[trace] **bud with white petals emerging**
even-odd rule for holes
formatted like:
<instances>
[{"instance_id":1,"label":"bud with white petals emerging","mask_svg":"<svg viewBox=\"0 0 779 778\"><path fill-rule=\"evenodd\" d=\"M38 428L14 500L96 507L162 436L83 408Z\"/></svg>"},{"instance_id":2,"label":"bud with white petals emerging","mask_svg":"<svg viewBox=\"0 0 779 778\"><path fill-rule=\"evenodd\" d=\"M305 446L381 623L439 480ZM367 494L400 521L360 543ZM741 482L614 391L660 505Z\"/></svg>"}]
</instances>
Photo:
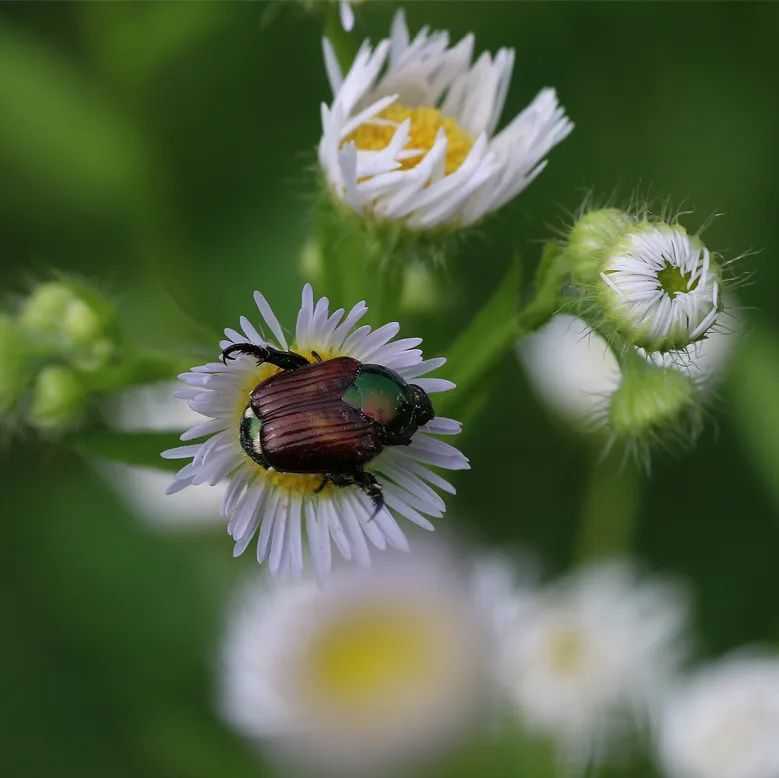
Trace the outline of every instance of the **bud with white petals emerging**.
<instances>
[{"instance_id":1,"label":"bud with white petals emerging","mask_svg":"<svg viewBox=\"0 0 779 778\"><path fill-rule=\"evenodd\" d=\"M705 338L715 324L722 309L722 275L720 263L696 235L690 235L678 222L667 223L609 208L589 212L578 221L570 233L566 253L571 265L571 275L574 286L581 292L595 326L607 326L630 345L640 347L651 353L683 350Z\"/></svg>"}]
</instances>

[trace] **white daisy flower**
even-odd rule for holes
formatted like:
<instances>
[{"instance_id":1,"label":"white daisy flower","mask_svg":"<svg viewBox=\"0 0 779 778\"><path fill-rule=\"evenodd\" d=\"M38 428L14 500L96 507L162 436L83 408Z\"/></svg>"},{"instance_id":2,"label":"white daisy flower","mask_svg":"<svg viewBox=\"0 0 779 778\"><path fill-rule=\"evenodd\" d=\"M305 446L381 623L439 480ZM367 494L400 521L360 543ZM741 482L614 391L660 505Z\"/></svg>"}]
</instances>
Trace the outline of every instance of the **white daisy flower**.
<instances>
[{"instance_id":1,"label":"white daisy flower","mask_svg":"<svg viewBox=\"0 0 779 778\"><path fill-rule=\"evenodd\" d=\"M319 160L333 195L355 211L381 220L402 221L411 230L428 230L439 227L458 227L473 224L523 191L544 168L546 154L574 128L559 105L555 91L547 87L503 129L495 133L510 83L515 51L501 48L494 57L485 52L472 64L473 34L450 48L448 33L422 30L411 41L402 10L393 19L391 37L374 47L364 41L348 73L344 77L329 41L324 41L325 65L334 96L331 106L322 105L323 134L319 146Z\"/></svg>"},{"instance_id":2,"label":"white daisy flower","mask_svg":"<svg viewBox=\"0 0 779 778\"><path fill-rule=\"evenodd\" d=\"M292 345L264 296L255 291L254 298L271 338L244 316L240 318L241 330L227 329L220 345L229 359L201 365L180 376L185 386L177 394L206 419L180 436L188 444L162 453L164 458L193 460L179 471L168 491L173 494L193 484L229 482L222 508L239 556L258 532L257 560L268 561L271 572L301 573L304 565L303 534L307 535L309 554L319 576L330 570L333 542L343 558L369 565L369 547L408 549L407 538L395 519L398 515L427 530L434 529L430 519L442 517L446 506L434 488L453 494L454 487L430 468L469 469L469 462L459 451L436 436L458 434L462 425L451 419L435 417L427 395L455 388L445 379L422 377L445 364L445 358L423 359L419 338L394 339L400 328L396 321L375 329L357 324L367 311L366 302L330 313L327 297L315 301L309 284L304 287ZM325 457L339 466L327 474L317 462ZM306 372L290 377L295 367ZM359 465L344 467L345 458ZM258 354L267 361L258 365Z\"/></svg>"},{"instance_id":3,"label":"white daisy flower","mask_svg":"<svg viewBox=\"0 0 779 778\"><path fill-rule=\"evenodd\" d=\"M369 573L354 568L335 572L322 588L307 580L263 589L260 584L248 588L232 614L223 650L221 707L227 719L243 734L265 747L281 762L316 767L318 774L383 774L445 749L475 722L490 689L483 652L489 639L458 565L447 555L416 550L410 555L387 555Z\"/></svg>"},{"instance_id":4,"label":"white daisy flower","mask_svg":"<svg viewBox=\"0 0 779 778\"><path fill-rule=\"evenodd\" d=\"M684 593L661 581L639 581L632 568L619 562L584 569L558 585L539 591L534 608L525 610L504 642L503 683L527 727L554 738L560 744L565 762L578 771L595 761L601 761L617 735L625 734L631 723L639 724L654 712L659 694L666 688L682 655L680 639L686 616Z\"/></svg>"},{"instance_id":5,"label":"white daisy flower","mask_svg":"<svg viewBox=\"0 0 779 778\"><path fill-rule=\"evenodd\" d=\"M668 775L674 778L775 778L779 773L779 659L754 656L738 656L706 667L670 696L663 715L658 743L661 760Z\"/></svg>"},{"instance_id":6,"label":"white daisy flower","mask_svg":"<svg viewBox=\"0 0 779 778\"><path fill-rule=\"evenodd\" d=\"M721 308L719 270L709 251L697 237L688 235L682 226L659 223L644 223L629 231L609 255L600 274L603 283L600 290L601 298L607 313L634 344L652 352L684 349L702 339L715 323Z\"/></svg>"}]
</instances>

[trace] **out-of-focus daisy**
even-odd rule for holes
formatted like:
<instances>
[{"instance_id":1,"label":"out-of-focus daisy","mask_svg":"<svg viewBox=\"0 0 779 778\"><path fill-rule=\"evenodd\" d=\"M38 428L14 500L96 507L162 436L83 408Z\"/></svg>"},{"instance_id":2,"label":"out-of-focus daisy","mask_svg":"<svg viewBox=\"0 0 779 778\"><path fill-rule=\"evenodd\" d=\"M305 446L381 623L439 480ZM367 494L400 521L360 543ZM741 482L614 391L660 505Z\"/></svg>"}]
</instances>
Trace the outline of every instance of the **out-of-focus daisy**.
<instances>
[{"instance_id":1,"label":"out-of-focus daisy","mask_svg":"<svg viewBox=\"0 0 779 778\"><path fill-rule=\"evenodd\" d=\"M349 71L344 76L329 41L324 41L325 65L334 96L331 106L322 105L323 132L318 157L332 194L355 211L382 220L399 221L414 230L471 225L519 194L543 170L547 153L570 133L573 126L559 105L554 89L546 88L503 129L495 133L508 90L515 55L512 49L500 49L494 57L485 52L472 64L473 34L450 48L448 33L422 30L411 40L403 12L399 10L392 23L391 36L373 48L364 41Z\"/></svg>"},{"instance_id":2,"label":"out-of-focus daisy","mask_svg":"<svg viewBox=\"0 0 779 778\"><path fill-rule=\"evenodd\" d=\"M574 769L582 769L594 761L602 761L615 737L651 716L683 653L682 635L686 613L684 592L664 582L639 580L629 565L617 562L584 569L566 580L539 593L533 610L525 609L504 643L504 685L528 728L552 737L560 744L565 761Z\"/></svg>"},{"instance_id":3,"label":"out-of-focus daisy","mask_svg":"<svg viewBox=\"0 0 779 778\"><path fill-rule=\"evenodd\" d=\"M676 690L668 699L661 722L659 749L661 760L669 776L676 778L775 778L779 773L779 659L762 656L738 656L709 666L700 671L686 684Z\"/></svg>"},{"instance_id":4,"label":"out-of-focus daisy","mask_svg":"<svg viewBox=\"0 0 779 778\"><path fill-rule=\"evenodd\" d=\"M616 359L604 339L581 319L567 314L559 314L537 332L525 338L518 344L517 353L526 370L531 384L540 400L562 416L585 425L592 423L603 409L609 396L616 390L620 382L620 370ZM705 338L689 347L683 354L653 354L645 356L659 366L674 367L694 380L697 386L704 390L712 386L724 369L731 354L734 341L732 333L716 328L707 333Z\"/></svg>"},{"instance_id":5,"label":"out-of-focus daisy","mask_svg":"<svg viewBox=\"0 0 779 778\"><path fill-rule=\"evenodd\" d=\"M266 299L257 291L254 298L272 339L245 317L240 317L241 332L229 328L219 347L231 350L231 359L202 365L180 376L186 386L177 394L206 419L180 436L187 445L164 452L164 458L193 460L179 471L169 490L172 494L191 485L229 481L222 509L235 544L234 555L240 555L258 532L257 560L268 560L271 572L301 573L304 565L304 531L314 566L320 575L330 570L332 542L343 557L367 565L370 560L369 547L407 549L407 541L394 516L399 515L427 530L434 529L429 519L443 516L445 504L433 487L454 494L453 486L430 468L468 469L468 461L458 450L435 436L457 434L462 426L453 420L435 416L416 428L408 445L378 444L373 432L375 423L401 409L413 423L408 396L421 397L427 404L426 419L433 413L425 394L449 390L455 385L443 379L422 377L446 363L444 358L423 360L419 338L394 339L400 328L394 321L377 329L355 326L368 310L364 302L357 303L347 314L342 308L330 314L327 297L315 302L311 285L304 286L292 347ZM347 360L354 372L382 384L374 408L369 386L357 380L345 383L336 408L327 407L327 418L318 413L301 417L299 431L277 428L259 416L249 398L259 384L284 371L269 362L257 365L257 355L239 352L273 349L278 358L298 365L347 358L380 367L370 372ZM270 447L283 439L299 447L301 458L317 453L319 444L310 440L327 427L354 433L360 453L372 456L361 470L363 489L351 486L337 473L329 480L322 471L288 472L296 468L272 468L264 460ZM314 392L305 401L318 401L322 392L341 392L335 361L319 383L300 378L294 391ZM275 392L272 403L285 402L285 391ZM386 506L379 510L378 491ZM187 442L206 437L200 444Z\"/></svg>"},{"instance_id":6,"label":"out-of-focus daisy","mask_svg":"<svg viewBox=\"0 0 779 778\"><path fill-rule=\"evenodd\" d=\"M153 468L131 466L112 462L100 462L99 469L134 512L151 523L166 529L177 528L205 527L221 521L221 507L226 484L220 484L214 489L205 484L171 495L166 494L171 481L169 473ZM105 420L114 429L133 432L151 431L180 433L198 423L202 417L174 397L177 386L174 381L129 388L112 399L105 407Z\"/></svg>"},{"instance_id":7,"label":"out-of-focus daisy","mask_svg":"<svg viewBox=\"0 0 779 778\"><path fill-rule=\"evenodd\" d=\"M517 348L518 357L526 370L531 384L537 395L544 403L563 416L579 422L590 422L609 394L618 387L620 376L619 366L606 342L581 319L565 314L559 314L537 332L521 340Z\"/></svg>"},{"instance_id":8,"label":"out-of-focus daisy","mask_svg":"<svg viewBox=\"0 0 779 778\"><path fill-rule=\"evenodd\" d=\"M684 349L701 340L716 322L721 306L719 267L709 251L697 237L689 235L681 225L647 222L630 229L609 253L601 272L600 299L610 320L615 322L632 343L651 352L663 352Z\"/></svg>"},{"instance_id":9,"label":"out-of-focus daisy","mask_svg":"<svg viewBox=\"0 0 779 778\"><path fill-rule=\"evenodd\" d=\"M260 585L249 587L233 612L223 652L222 708L228 720L242 733L271 749L279 760L316 767L319 773L383 774L443 749L473 722L489 692L484 651L488 639L464 577L457 572L459 566L441 552L416 549L409 555L387 555L369 572L353 568L332 573L323 589L305 580L264 590Z\"/></svg>"}]
</instances>

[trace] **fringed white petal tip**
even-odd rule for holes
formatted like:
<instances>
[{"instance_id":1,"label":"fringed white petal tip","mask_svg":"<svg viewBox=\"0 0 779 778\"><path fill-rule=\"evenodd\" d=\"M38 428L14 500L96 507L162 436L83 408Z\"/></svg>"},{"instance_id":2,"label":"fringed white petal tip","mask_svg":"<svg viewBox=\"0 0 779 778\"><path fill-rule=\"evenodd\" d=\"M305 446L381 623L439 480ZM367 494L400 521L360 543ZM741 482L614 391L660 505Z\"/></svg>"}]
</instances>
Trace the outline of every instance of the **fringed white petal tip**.
<instances>
[{"instance_id":1,"label":"fringed white petal tip","mask_svg":"<svg viewBox=\"0 0 779 778\"><path fill-rule=\"evenodd\" d=\"M344 77L329 41L323 41L325 67L334 96L331 106L322 105L322 136L319 146L319 160L333 194L357 212L388 220L402 220L410 230L469 226L521 193L545 167L547 154L574 129L558 101L554 89L543 88L531 103L500 131L495 133L507 94L514 62L514 50L500 49L494 56L485 52L472 64L474 40L472 34L450 47L448 32L423 29L411 40L402 10L395 13L390 37L374 47L365 41Z\"/></svg>"},{"instance_id":2,"label":"fringed white petal tip","mask_svg":"<svg viewBox=\"0 0 779 778\"><path fill-rule=\"evenodd\" d=\"M165 459L192 459L176 475L168 490L172 494L192 485L228 481L222 511L239 556L257 536L257 562L267 562L271 573L301 575L307 555L320 577L332 568L332 544L343 558L364 566L371 564L370 548L408 550L408 541L398 521L399 516L424 529L433 530L430 519L441 518L447 508L436 490L454 494L454 487L433 469L464 470L471 466L463 453L437 437L456 435L462 427L456 420L435 417L414 434L410 445L387 446L364 467L380 482L386 507L377 512L372 501L358 486L321 486L322 474L298 474L267 469L249 457L240 441L241 423L253 388L279 370L266 364L258 366L254 356L240 355L224 363L218 361L195 367L179 377L185 388L181 392L191 409L207 418L180 435L188 444L162 453ZM422 377L444 365L444 358L423 360L419 338L395 339L400 329L395 321L376 329L357 325L367 311L366 302L358 302L348 313L342 308L331 313L327 297L315 301L309 284L304 287L291 350L303 354L315 354L326 361L340 355L386 368L430 394L455 388L448 380ZM240 318L240 330L226 329L222 349L241 342L288 351L288 344L283 329L264 296L256 291L254 297L262 320L257 327L245 317ZM200 443L187 442L204 437Z\"/></svg>"}]
</instances>

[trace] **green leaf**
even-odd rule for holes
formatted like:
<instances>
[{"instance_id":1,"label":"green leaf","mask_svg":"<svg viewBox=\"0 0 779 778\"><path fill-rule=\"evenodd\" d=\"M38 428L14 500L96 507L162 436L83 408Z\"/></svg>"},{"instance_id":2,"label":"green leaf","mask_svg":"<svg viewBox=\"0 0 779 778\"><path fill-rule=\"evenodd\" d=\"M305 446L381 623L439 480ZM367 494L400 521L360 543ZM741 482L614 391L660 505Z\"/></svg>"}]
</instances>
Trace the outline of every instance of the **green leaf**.
<instances>
[{"instance_id":1,"label":"green leaf","mask_svg":"<svg viewBox=\"0 0 779 778\"><path fill-rule=\"evenodd\" d=\"M457 384L457 390L436 398L436 409L441 413L452 413L452 409L468 407L473 394L484 388L484 382L489 380L489 374L513 348L518 334L517 315L521 275L520 259L516 257L492 296L446 352L447 358L446 377Z\"/></svg>"},{"instance_id":2,"label":"green leaf","mask_svg":"<svg viewBox=\"0 0 779 778\"><path fill-rule=\"evenodd\" d=\"M100 458L133 466L140 466L171 471L177 471L183 463L177 461L163 460L159 454L164 450L180 445L179 432L158 432L154 431L128 432L105 430L94 430L74 434L69 441L70 446L83 456Z\"/></svg>"},{"instance_id":3,"label":"green leaf","mask_svg":"<svg viewBox=\"0 0 779 778\"><path fill-rule=\"evenodd\" d=\"M747 444L755 467L763 476L766 487L779 507L779 404L776 399L779 388L779 341L765 329L757 329L741 341L730 387L733 399L734 417Z\"/></svg>"}]
</instances>

